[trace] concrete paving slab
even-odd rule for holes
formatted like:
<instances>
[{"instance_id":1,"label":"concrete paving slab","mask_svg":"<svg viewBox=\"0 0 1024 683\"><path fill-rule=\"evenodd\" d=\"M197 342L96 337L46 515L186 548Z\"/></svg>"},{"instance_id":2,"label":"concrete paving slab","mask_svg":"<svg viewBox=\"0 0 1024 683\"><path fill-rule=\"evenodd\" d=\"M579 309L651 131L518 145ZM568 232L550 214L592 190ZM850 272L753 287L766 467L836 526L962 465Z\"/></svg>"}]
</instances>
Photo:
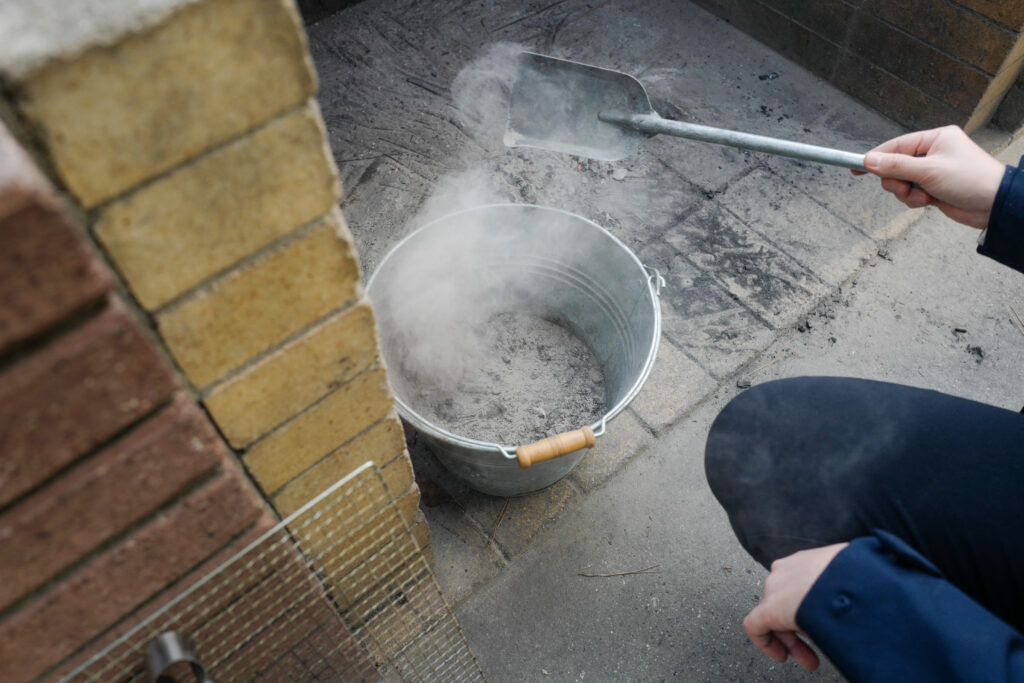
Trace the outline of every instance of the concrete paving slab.
<instances>
[{"instance_id":1,"label":"concrete paving slab","mask_svg":"<svg viewBox=\"0 0 1024 683\"><path fill-rule=\"evenodd\" d=\"M757 169L732 185L719 198L724 206L767 240L792 258L803 264L822 280L831 285L837 285L874 253L874 242L858 229L826 209L813 198L776 175L761 169Z\"/></svg>"},{"instance_id":2,"label":"concrete paving slab","mask_svg":"<svg viewBox=\"0 0 1024 683\"><path fill-rule=\"evenodd\" d=\"M1021 136L1010 142L1005 146L1000 145L1001 149L996 155L997 158L1007 164L1017 165L1024 154L1024 136ZM991 149L991 147L984 147L987 149Z\"/></svg>"},{"instance_id":3,"label":"concrete paving slab","mask_svg":"<svg viewBox=\"0 0 1024 683\"><path fill-rule=\"evenodd\" d=\"M471 545L477 544L476 533L482 534L484 541L479 544L482 551L499 553L502 559L511 558L522 553L534 538L566 509L576 504L582 494L570 479L564 479L544 489L525 496L509 498L495 497L478 492L450 476L435 455L420 440L412 440L410 450L417 482L426 495L423 507L429 524L433 526L433 519L437 516L452 529L457 530L457 543ZM465 581L461 580L453 584L461 587L457 593L446 593L446 598L454 602L463 594ZM456 526L448 519L458 511L469 523ZM478 572L466 580L477 583L487 572Z\"/></svg>"},{"instance_id":4,"label":"concrete paving slab","mask_svg":"<svg viewBox=\"0 0 1024 683\"><path fill-rule=\"evenodd\" d=\"M978 232L951 222L935 209L923 211L909 233L889 244L883 253L808 316L811 327L804 332L791 333L768 349L762 359L776 362L755 377L755 383L771 378L812 374L852 376L898 382L933 389L1016 410L1024 406L1021 370L1024 366L1024 335L1014 323L1012 310L1024 309L1024 276L974 253Z\"/></svg>"},{"instance_id":5,"label":"concrete paving slab","mask_svg":"<svg viewBox=\"0 0 1024 683\"><path fill-rule=\"evenodd\" d=\"M581 495L570 479L566 478L542 490L529 495L507 499L500 507L496 505L493 497L479 507L481 514L478 520L487 522L485 529L490 529L495 541L508 557L513 558L526 550L537 535L561 516L564 511L578 504ZM496 516L490 513L497 509Z\"/></svg>"},{"instance_id":6,"label":"concrete paving slab","mask_svg":"<svg viewBox=\"0 0 1024 683\"><path fill-rule=\"evenodd\" d=\"M676 225L665 235L665 239L690 261L721 283L730 294L773 327L785 326L829 290L829 286L808 269L773 245L721 205L708 203Z\"/></svg>"},{"instance_id":7,"label":"concrete paving slab","mask_svg":"<svg viewBox=\"0 0 1024 683\"><path fill-rule=\"evenodd\" d=\"M574 470L568 476L583 492L588 492L600 486L619 470L625 463L642 451L653 441L653 437L646 426L638 419L632 409L628 409L621 413L608 425L606 433L593 448L589 450Z\"/></svg>"},{"instance_id":8,"label":"concrete paving slab","mask_svg":"<svg viewBox=\"0 0 1024 683\"><path fill-rule=\"evenodd\" d=\"M544 193L539 192L535 198L541 203L551 204L556 202L568 210L590 217L621 239L631 250L638 251L655 235L662 233L703 198L698 189L681 181L676 174L666 169L657 157L644 149L628 160L611 164L582 159L576 161L577 177L560 189L548 182Z\"/></svg>"},{"instance_id":9,"label":"concrete paving slab","mask_svg":"<svg viewBox=\"0 0 1024 683\"><path fill-rule=\"evenodd\" d=\"M413 439L409 446L417 483L421 493L420 508L424 511L431 533L431 546L434 557L433 569L442 592L449 604L456 604L468 596L478 587L497 576L507 563L505 555L491 539L490 530L485 531L467 511L462 502L438 482L447 482L450 478L439 461L420 443Z\"/></svg>"},{"instance_id":10,"label":"concrete paving slab","mask_svg":"<svg viewBox=\"0 0 1024 683\"><path fill-rule=\"evenodd\" d=\"M855 176L847 170L779 157L765 157L765 166L812 199L825 206L833 213L876 239L880 238L879 232L906 208L895 201L879 203L877 183L870 182L869 178ZM882 142L905 132L897 125L874 112L866 112L859 108L827 108L815 122L815 144L862 153Z\"/></svg>"},{"instance_id":11,"label":"concrete paving slab","mask_svg":"<svg viewBox=\"0 0 1024 683\"><path fill-rule=\"evenodd\" d=\"M714 389L718 382L697 363L691 359L669 341L663 338L658 351L657 360L651 373L640 392L630 405L631 409L657 434L675 422Z\"/></svg>"},{"instance_id":12,"label":"concrete paving slab","mask_svg":"<svg viewBox=\"0 0 1024 683\"><path fill-rule=\"evenodd\" d=\"M495 577L507 563L503 555L489 540L479 527L475 526L456 504L442 504L431 507L428 526L431 532L435 574L442 592L450 603L455 604L469 596L474 589Z\"/></svg>"},{"instance_id":13,"label":"concrete paving slab","mask_svg":"<svg viewBox=\"0 0 1024 683\"><path fill-rule=\"evenodd\" d=\"M711 313L694 320L686 320L671 309L663 313L663 325L674 342L709 370L718 379L727 377L754 358L777 335L745 308L735 307L719 312Z\"/></svg>"},{"instance_id":14,"label":"concrete paving slab","mask_svg":"<svg viewBox=\"0 0 1024 683\"><path fill-rule=\"evenodd\" d=\"M740 632L741 619L759 597L765 572L740 550L703 479L702 452L707 429L717 412L739 389L724 383L709 401L659 439L606 485L564 516L496 580L463 602L456 612L486 670L497 680L546 680L539 667L558 680L840 680L829 666L811 677L792 663L779 666L756 654ZM1024 365L1024 335L1013 325L1007 305L1024 305L1021 293L1022 276L973 253L974 232L928 210L914 227L813 313L808 331L789 330L751 364L754 383L776 378L812 374L835 374L896 381L948 392L1016 410L1024 403L1019 371ZM603 573L642 568L658 563L661 574L598 578L581 577L579 573ZM558 633L537 630L552 604L558 604ZM988 350L981 356L969 350L972 345Z\"/></svg>"},{"instance_id":15,"label":"concrete paving slab","mask_svg":"<svg viewBox=\"0 0 1024 683\"><path fill-rule=\"evenodd\" d=\"M976 233L953 225L936 212L910 213L869 178L855 178L846 171L665 137L649 139L634 157L611 163L500 145L503 113L491 106L506 74L499 58L477 81L453 81L481 53L507 57L522 45L538 51L627 71L642 79L662 115L862 152L902 130L689 2L613 0L595 5L578 0L550 3L368 0L310 27L311 46L321 79L320 101L346 190L343 205L367 274L398 239L429 217L486 200L541 203L576 212L606 227L665 277L662 349L648 385L568 478L543 491L508 501L475 492L448 475L435 457L414 439L409 446L432 536L438 578L490 680L839 680L834 669L807 676L793 664L778 666L755 651L742 633L741 619L760 597L765 572L742 552L704 481L702 453L709 422L741 385L797 374L845 374L902 381L1019 408L1024 336L1012 324L1009 306L1024 315L1019 276L972 253ZM641 569L658 563L657 573L602 577L579 576ZM980 136L990 145L1006 145L1006 136L986 131ZM1024 150L1019 141L1003 152L1013 162Z\"/></svg>"},{"instance_id":16,"label":"concrete paving slab","mask_svg":"<svg viewBox=\"0 0 1024 683\"><path fill-rule=\"evenodd\" d=\"M766 165L777 176L783 178L800 192L827 207L832 213L876 239L885 239L884 231L887 225L904 213L906 207L895 200L880 202L877 183L866 177L858 177L844 170L779 158L766 159ZM904 132L896 128L886 139ZM865 151L871 147L856 147L860 151Z\"/></svg>"},{"instance_id":17,"label":"concrete paving slab","mask_svg":"<svg viewBox=\"0 0 1024 683\"><path fill-rule=\"evenodd\" d=\"M661 294L662 314L662 329L669 338L690 357L694 359L713 376L719 378L729 375L767 345L775 335L771 327L743 305L707 272L701 270L666 242L659 239L653 241L637 254L644 263L659 270L667 282Z\"/></svg>"},{"instance_id":18,"label":"concrete paving slab","mask_svg":"<svg viewBox=\"0 0 1024 683\"><path fill-rule=\"evenodd\" d=\"M833 670L806 676L795 664L779 665L761 656L747 641L740 624L760 596L764 572L736 544L723 511L713 499L703 479L703 441L711 421L731 394L724 391L664 436L652 448L568 513L495 580L475 592L455 612L490 681L566 681L715 680L750 681L839 680ZM655 565L658 573L586 578L581 573L606 574L643 569Z\"/></svg>"},{"instance_id":19,"label":"concrete paving slab","mask_svg":"<svg viewBox=\"0 0 1024 683\"><path fill-rule=\"evenodd\" d=\"M769 157L684 140L652 139L638 155L612 166L597 164L587 168L591 186L579 183L579 167L561 156L529 150L507 151L493 145L501 134L483 135L456 110L451 84L461 68L501 39L561 56L625 70L642 78L666 116L813 142L829 142L829 117L843 111L860 122L854 130L864 143L888 137L894 126L716 18L687 3L620 1L594 7L578 2L508 7L499 2L460 3L455 0L439 0L427 8L405 0L369 0L311 26L310 45L321 81L320 100L348 198L343 202L366 272L370 272L388 247L408 230L418 208L445 174L470 169L494 183L494 194L508 200L550 203L600 221L663 225L665 216L678 216L698 193L715 192ZM621 167L644 182L623 183L620 190L596 182ZM759 79L768 73L780 73L776 80Z\"/></svg>"},{"instance_id":20,"label":"concrete paving slab","mask_svg":"<svg viewBox=\"0 0 1024 683\"><path fill-rule=\"evenodd\" d=\"M728 186L730 182L747 173L759 160L755 153L729 147L705 144L663 136L657 136L644 143L645 150L662 160L666 167L676 172L683 183L695 185L706 198L711 198ZM676 117L680 120L690 120L690 116L681 113ZM662 104L660 111L672 110Z\"/></svg>"}]
</instances>

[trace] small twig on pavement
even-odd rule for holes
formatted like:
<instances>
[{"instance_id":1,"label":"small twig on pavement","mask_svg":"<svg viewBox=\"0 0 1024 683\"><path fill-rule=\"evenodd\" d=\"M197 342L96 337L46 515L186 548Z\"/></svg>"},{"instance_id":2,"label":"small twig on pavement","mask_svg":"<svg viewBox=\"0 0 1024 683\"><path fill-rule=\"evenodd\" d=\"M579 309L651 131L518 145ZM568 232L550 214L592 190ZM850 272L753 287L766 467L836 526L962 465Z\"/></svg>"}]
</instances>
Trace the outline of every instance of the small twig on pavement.
<instances>
[{"instance_id":1,"label":"small twig on pavement","mask_svg":"<svg viewBox=\"0 0 1024 683\"><path fill-rule=\"evenodd\" d=\"M487 546L490 546L493 542L499 527L502 522L510 503L511 498L509 496L505 501L503 506L498 516L494 527L488 541Z\"/></svg>"},{"instance_id":2,"label":"small twig on pavement","mask_svg":"<svg viewBox=\"0 0 1024 683\"><path fill-rule=\"evenodd\" d=\"M580 576L587 577L612 577L629 575L661 573L657 571L651 571L661 566L660 563L641 569L609 573L579 573Z\"/></svg>"},{"instance_id":3,"label":"small twig on pavement","mask_svg":"<svg viewBox=\"0 0 1024 683\"><path fill-rule=\"evenodd\" d=\"M1024 322L1011 305L1007 303L1007 307L1012 316L1011 319L1015 324L1019 331L1024 335Z\"/></svg>"},{"instance_id":4,"label":"small twig on pavement","mask_svg":"<svg viewBox=\"0 0 1024 683\"><path fill-rule=\"evenodd\" d=\"M789 356L783 356L775 359L747 373L739 379L736 382L738 388L747 388L751 386L751 378L760 371L764 370L778 362L784 358L795 355L795 353L790 353Z\"/></svg>"},{"instance_id":5,"label":"small twig on pavement","mask_svg":"<svg viewBox=\"0 0 1024 683\"><path fill-rule=\"evenodd\" d=\"M749 376L753 375L771 366L778 362L781 358L777 358L765 364L748 373L748 377Z\"/></svg>"}]
</instances>

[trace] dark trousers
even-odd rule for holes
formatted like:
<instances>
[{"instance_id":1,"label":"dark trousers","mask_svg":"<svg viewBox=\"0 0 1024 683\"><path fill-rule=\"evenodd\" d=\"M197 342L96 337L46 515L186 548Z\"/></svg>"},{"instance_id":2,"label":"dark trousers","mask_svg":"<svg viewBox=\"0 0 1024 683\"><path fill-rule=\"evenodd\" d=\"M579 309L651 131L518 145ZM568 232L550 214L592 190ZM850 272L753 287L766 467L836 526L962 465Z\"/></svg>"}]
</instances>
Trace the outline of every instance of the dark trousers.
<instances>
[{"instance_id":1,"label":"dark trousers","mask_svg":"<svg viewBox=\"0 0 1024 683\"><path fill-rule=\"evenodd\" d=\"M934 562L948 580L1016 628L1024 631L1024 415L937 392L880 382L832 377L803 377L764 383L741 393L726 406L714 422L706 445L705 468L710 487L726 511L741 545L764 566L798 550L851 540L880 528L896 534Z\"/></svg>"}]
</instances>

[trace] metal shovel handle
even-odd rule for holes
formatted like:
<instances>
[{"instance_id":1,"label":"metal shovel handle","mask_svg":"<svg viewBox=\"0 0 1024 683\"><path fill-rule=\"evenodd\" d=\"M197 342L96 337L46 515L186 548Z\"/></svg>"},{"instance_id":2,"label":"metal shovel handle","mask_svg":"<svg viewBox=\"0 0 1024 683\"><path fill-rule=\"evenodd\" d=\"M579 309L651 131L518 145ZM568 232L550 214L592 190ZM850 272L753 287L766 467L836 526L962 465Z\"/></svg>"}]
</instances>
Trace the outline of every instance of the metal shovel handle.
<instances>
[{"instance_id":1,"label":"metal shovel handle","mask_svg":"<svg viewBox=\"0 0 1024 683\"><path fill-rule=\"evenodd\" d=\"M516 449L517 460L521 468L527 468L536 463L546 461L575 451L585 447L589 448L594 446L596 442L595 432L589 425L580 429L554 435L530 444L521 446Z\"/></svg>"},{"instance_id":2,"label":"metal shovel handle","mask_svg":"<svg viewBox=\"0 0 1024 683\"><path fill-rule=\"evenodd\" d=\"M620 115L601 113L598 117L604 121L621 125L650 134L663 134L725 145L852 169L864 171L864 154L855 153L824 147L742 132L702 125L665 119L655 114L644 114Z\"/></svg>"}]
</instances>

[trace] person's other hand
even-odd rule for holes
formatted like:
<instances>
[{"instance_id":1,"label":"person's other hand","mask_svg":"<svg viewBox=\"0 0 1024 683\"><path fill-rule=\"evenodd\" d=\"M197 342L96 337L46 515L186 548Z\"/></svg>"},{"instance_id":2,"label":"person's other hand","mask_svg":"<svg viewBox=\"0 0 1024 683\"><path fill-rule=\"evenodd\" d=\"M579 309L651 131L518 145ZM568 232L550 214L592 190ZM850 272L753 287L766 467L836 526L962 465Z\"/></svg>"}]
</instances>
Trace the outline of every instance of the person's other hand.
<instances>
[{"instance_id":1,"label":"person's other hand","mask_svg":"<svg viewBox=\"0 0 1024 683\"><path fill-rule=\"evenodd\" d=\"M882 187L912 209L931 205L936 207L953 220L981 230L987 225L992 206L1006 167L979 147L957 126L946 127L910 133L887 141L867 153L865 159L865 168L882 178Z\"/></svg>"},{"instance_id":2,"label":"person's other hand","mask_svg":"<svg viewBox=\"0 0 1024 683\"><path fill-rule=\"evenodd\" d=\"M764 592L760 602L744 619L743 626L752 642L762 651L775 661L782 662L791 657L809 670L815 670L819 664L819 659L812 649L801 639L796 621L796 612L814 583L832 560L849 543L842 543L797 552L772 563L770 573L766 579Z\"/></svg>"}]
</instances>

